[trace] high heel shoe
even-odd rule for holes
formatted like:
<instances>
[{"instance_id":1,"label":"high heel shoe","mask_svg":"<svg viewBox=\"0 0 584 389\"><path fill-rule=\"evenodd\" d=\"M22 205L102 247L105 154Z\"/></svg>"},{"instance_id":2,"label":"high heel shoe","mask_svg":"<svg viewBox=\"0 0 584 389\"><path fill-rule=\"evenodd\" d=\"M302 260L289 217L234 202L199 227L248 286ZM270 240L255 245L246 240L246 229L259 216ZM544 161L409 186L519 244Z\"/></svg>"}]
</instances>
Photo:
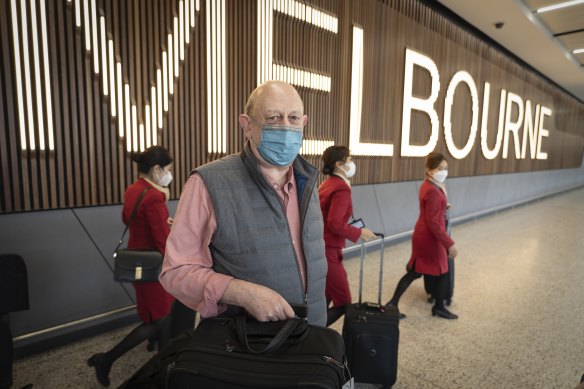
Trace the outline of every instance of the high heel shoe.
<instances>
[{"instance_id":1,"label":"high heel shoe","mask_svg":"<svg viewBox=\"0 0 584 389\"><path fill-rule=\"evenodd\" d=\"M399 309L392 303L390 302L385 305L385 310L395 310L397 311L399 320L402 320L406 318L406 315L400 312Z\"/></svg>"},{"instance_id":2,"label":"high heel shoe","mask_svg":"<svg viewBox=\"0 0 584 389\"><path fill-rule=\"evenodd\" d=\"M104 358L105 354L99 353L94 355L87 360L87 364L91 367L95 367L96 375L97 379L102 386L108 387L110 384L109 373L111 368L111 364L107 364Z\"/></svg>"},{"instance_id":3,"label":"high heel shoe","mask_svg":"<svg viewBox=\"0 0 584 389\"><path fill-rule=\"evenodd\" d=\"M436 316L451 320L456 319L458 319L458 315L455 314L449 311L445 308L439 308L433 307L432 310L432 316Z\"/></svg>"}]
</instances>

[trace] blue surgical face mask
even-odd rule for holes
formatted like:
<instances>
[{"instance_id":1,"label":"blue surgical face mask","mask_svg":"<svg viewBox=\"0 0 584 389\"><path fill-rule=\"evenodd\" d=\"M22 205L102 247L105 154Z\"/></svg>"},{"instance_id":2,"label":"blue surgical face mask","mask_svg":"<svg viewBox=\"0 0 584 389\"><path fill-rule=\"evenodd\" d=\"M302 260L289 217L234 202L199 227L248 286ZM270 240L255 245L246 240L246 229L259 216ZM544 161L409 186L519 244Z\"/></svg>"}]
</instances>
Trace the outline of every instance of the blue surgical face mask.
<instances>
[{"instance_id":1,"label":"blue surgical face mask","mask_svg":"<svg viewBox=\"0 0 584 389\"><path fill-rule=\"evenodd\" d=\"M303 140L302 130L294 127L277 126L263 125L261 135L261 141L257 149L260 154L266 162L276 166L287 166L291 164L298 154L302 145L302 138Z\"/></svg>"}]
</instances>

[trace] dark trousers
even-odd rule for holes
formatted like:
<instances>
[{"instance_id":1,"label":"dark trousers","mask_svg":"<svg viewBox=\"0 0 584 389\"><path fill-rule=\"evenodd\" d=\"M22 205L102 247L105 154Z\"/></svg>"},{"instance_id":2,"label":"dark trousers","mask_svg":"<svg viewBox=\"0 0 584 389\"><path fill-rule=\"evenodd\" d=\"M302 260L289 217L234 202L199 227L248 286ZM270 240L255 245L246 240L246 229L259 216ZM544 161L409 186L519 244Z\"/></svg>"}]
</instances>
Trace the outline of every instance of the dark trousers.
<instances>
[{"instance_id":1,"label":"dark trousers","mask_svg":"<svg viewBox=\"0 0 584 389\"><path fill-rule=\"evenodd\" d=\"M173 304L172 310L170 316L169 339L173 339L178 335L187 330L193 330L196 317L196 312L183 304L179 300L175 300Z\"/></svg>"},{"instance_id":2,"label":"dark trousers","mask_svg":"<svg viewBox=\"0 0 584 389\"><path fill-rule=\"evenodd\" d=\"M397 306L401 297L413 281L422 277L422 274L416 272L409 268L408 271L399 281L393 296L390 302L394 305ZM435 307L438 309L444 309L444 299L446 292L447 281L448 273L439 276L435 276L434 290L432 294L435 298Z\"/></svg>"}]
</instances>

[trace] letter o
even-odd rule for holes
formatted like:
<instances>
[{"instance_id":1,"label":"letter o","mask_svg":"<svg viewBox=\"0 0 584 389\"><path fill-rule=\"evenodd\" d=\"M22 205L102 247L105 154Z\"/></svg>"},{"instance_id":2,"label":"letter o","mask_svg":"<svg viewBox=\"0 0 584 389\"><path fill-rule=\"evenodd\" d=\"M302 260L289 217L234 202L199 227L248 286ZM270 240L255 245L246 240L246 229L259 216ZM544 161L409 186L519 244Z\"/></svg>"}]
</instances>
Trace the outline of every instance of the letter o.
<instances>
[{"instance_id":1,"label":"letter o","mask_svg":"<svg viewBox=\"0 0 584 389\"><path fill-rule=\"evenodd\" d=\"M465 71L458 71L453 77L450 82L446 94L444 112L444 128L446 144L451 155L457 159L462 159L466 157L472 148L476 137L478 125L478 114L479 108L477 87L473 79L469 73ZM472 119L470 135L466 144L461 150L454 143L452 134L451 113L454 95L457 87L461 82L466 83L470 91L472 103Z\"/></svg>"}]
</instances>

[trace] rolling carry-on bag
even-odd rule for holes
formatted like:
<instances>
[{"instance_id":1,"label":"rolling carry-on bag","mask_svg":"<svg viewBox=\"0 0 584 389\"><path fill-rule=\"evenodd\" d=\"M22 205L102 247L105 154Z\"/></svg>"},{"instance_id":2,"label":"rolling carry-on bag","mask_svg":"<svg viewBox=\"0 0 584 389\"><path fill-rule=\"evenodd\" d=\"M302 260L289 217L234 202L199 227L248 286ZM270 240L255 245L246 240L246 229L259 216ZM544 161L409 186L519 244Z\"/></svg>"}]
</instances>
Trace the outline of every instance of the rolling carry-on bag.
<instances>
[{"instance_id":1,"label":"rolling carry-on bag","mask_svg":"<svg viewBox=\"0 0 584 389\"><path fill-rule=\"evenodd\" d=\"M452 257L448 257L448 266L449 268L447 280L446 291L444 297L445 303L448 307L451 303L453 295L454 283L454 261ZM436 282L436 276L425 275L423 276L424 282L424 287L426 292L429 296L429 302L433 302L435 298L434 291L435 286Z\"/></svg>"},{"instance_id":2,"label":"rolling carry-on bag","mask_svg":"<svg viewBox=\"0 0 584 389\"><path fill-rule=\"evenodd\" d=\"M448 255L448 272L446 289L444 297L445 303L448 307L450 305L453 297L455 268L454 270L454 259ZM433 302L435 299L434 291L436 283L436 276L424 275L424 287L427 294L430 295L429 302ZM447 209L445 217L445 223L448 235L451 235L450 214L449 208Z\"/></svg>"},{"instance_id":3,"label":"rolling carry-on bag","mask_svg":"<svg viewBox=\"0 0 584 389\"><path fill-rule=\"evenodd\" d=\"M345 318L343 328L343 338L345 343L348 366L356 383L368 383L381 385L385 388L389 388L396 382L399 335L399 314L397 309L386 309L381 303L381 298L383 267L383 234L375 234L381 238L380 268L378 286L378 303L362 302L363 267L366 251L364 242L361 246L359 289L359 298L358 303L346 306Z\"/></svg>"}]
</instances>

